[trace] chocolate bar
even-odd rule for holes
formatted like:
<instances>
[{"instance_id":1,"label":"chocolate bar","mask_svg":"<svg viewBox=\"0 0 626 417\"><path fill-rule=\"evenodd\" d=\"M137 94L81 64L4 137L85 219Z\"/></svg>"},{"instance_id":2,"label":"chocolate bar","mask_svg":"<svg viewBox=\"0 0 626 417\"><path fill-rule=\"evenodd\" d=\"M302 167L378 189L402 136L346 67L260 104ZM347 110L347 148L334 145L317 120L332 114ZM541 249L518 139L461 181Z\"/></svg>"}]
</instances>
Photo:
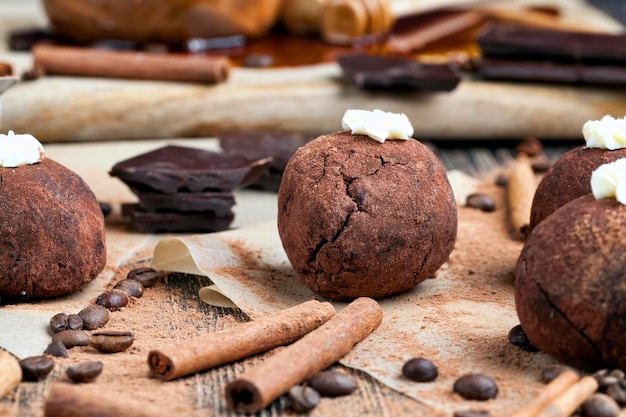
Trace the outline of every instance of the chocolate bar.
<instances>
[{"instance_id":1,"label":"chocolate bar","mask_svg":"<svg viewBox=\"0 0 626 417\"><path fill-rule=\"evenodd\" d=\"M211 212L217 217L232 215L232 208L235 203L235 198L233 192L214 192L210 191L193 193L189 192L180 192L169 194L155 192L146 187L136 186L130 186L131 191L138 197L141 208L149 212L156 212L173 210L181 212Z\"/></svg>"},{"instance_id":2,"label":"chocolate bar","mask_svg":"<svg viewBox=\"0 0 626 417\"><path fill-rule=\"evenodd\" d=\"M500 24L502 25L492 25L480 34L477 40L483 56L505 58L509 59L546 60L567 63L581 63L597 65L622 65L626 63L626 35L599 34L524 27Z\"/></svg>"},{"instance_id":3,"label":"chocolate bar","mask_svg":"<svg viewBox=\"0 0 626 417\"><path fill-rule=\"evenodd\" d=\"M253 182L269 169L273 158L269 157L259 159L238 155L213 152L194 148L170 145L137 156L115 164L111 170L110 175L118 178L131 186L145 186L162 193L170 194L181 192L230 191L238 187L242 187Z\"/></svg>"},{"instance_id":4,"label":"chocolate bar","mask_svg":"<svg viewBox=\"0 0 626 417\"><path fill-rule=\"evenodd\" d=\"M461 79L460 70L453 64L425 64L409 59L368 54L349 54L338 57L338 62L345 76L353 82L357 87L365 89L396 89L400 90L413 89L432 92L437 91L450 91L456 88Z\"/></svg>"},{"instance_id":5,"label":"chocolate bar","mask_svg":"<svg viewBox=\"0 0 626 417\"><path fill-rule=\"evenodd\" d=\"M140 232L147 233L210 233L228 230L234 218L234 214L224 217L218 217L210 212L190 212L186 213L171 211L165 211L156 213L143 210L138 204L122 204L122 215L130 220L130 221Z\"/></svg>"}]
</instances>

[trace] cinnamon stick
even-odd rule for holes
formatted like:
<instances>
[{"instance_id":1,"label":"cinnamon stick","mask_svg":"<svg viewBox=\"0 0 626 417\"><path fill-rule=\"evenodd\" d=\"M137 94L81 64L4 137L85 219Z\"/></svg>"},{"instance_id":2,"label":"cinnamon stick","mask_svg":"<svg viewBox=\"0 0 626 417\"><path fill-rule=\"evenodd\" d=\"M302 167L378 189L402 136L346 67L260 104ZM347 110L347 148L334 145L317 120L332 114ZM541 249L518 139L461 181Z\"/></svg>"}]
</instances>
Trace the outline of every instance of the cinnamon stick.
<instances>
[{"instance_id":1,"label":"cinnamon stick","mask_svg":"<svg viewBox=\"0 0 626 417\"><path fill-rule=\"evenodd\" d=\"M239 412L254 413L269 405L272 401L298 383L331 365L344 356L359 342L365 338L382 323L382 310L379 304L373 299L362 297L352 302L322 326L267 359L258 366L245 373L227 385L225 391L226 400L230 408Z\"/></svg>"},{"instance_id":2,"label":"cinnamon stick","mask_svg":"<svg viewBox=\"0 0 626 417\"><path fill-rule=\"evenodd\" d=\"M153 373L165 380L170 380L263 352L273 348L291 343L324 323L334 315L334 308L331 303L311 300L260 319L244 323L233 328L208 334L204 336L190 340L179 342L150 351L148 355L148 364Z\"/></svg>"},{"instance_id":3,"label":"cinnamon stick","mask_svg":"<svg viewBox=\"0 0 626 417\"><path fill-rule=\"evenodd\" d=\"M178 54L160 54L129 51L115 51L92 48L67 47L41 44L34 47L32 51L35 68L40 68L47 74L53 74L155 80L215 83L227 81L230 71L230 61L227 57L217 56L197 56Z\"/></svg>"},{"instance_id":4,"label":"cinnamon stick","mask_svg":"<svg viewBox=\"0 0 626 417\"><path fill-rule=\"evenodd\" d=\"M20 382L22 378L22 373L21 368L17 359L7 351L0 349L0 398L2 398L13 390Z\"/></svg>"},{"instance_id":5,"label":"cinnamon stick","mask_svg":"<svg viewBox=\"0 0 626 417\"><path fill-rule=\"evenodd\" d=\"M548 405L544 410L532 417L568 417L587 399L594 393L595 393L598 387L598 381L592 376L585 376L569 388Z\"/></svg>"},{"instance_id":6,"label":"cinnamon stick","mask_svg":"<svg viewBox=\"0 0 626 417\"><path fill-rule=\"evenodd\" d=\"M177 414L145 402L140 402L130 397L107 394L94 388L63 383L57 383L52 385L44 404L44 416L49 417L91 417L95 416L102 417L170 417Z\"/></svg>"},{"instance_id":7,"label":"cinnamon stick","mask_svg":"<svg viewBox=\"0 0 626 417\"><path fill-rule=\"evenodd\" d=\"M513 163L508 174L507 189L507 193L511 222L515 232L523 240L528 232L532 202L536 188L536 181L531 162L527 155L520 153Z\"/></svg>"},{"instance_id":8,"label":"cinnamon stick","mask_svg":"<svg viewBox=\"0 0 626 417\"><path fill-rule=\"evenodd\" d=\"M549 383L527 404L515 412L509 417L533 417L535 416L580 379L574 371L565 370Z\"/></svg>"}]
</instances>

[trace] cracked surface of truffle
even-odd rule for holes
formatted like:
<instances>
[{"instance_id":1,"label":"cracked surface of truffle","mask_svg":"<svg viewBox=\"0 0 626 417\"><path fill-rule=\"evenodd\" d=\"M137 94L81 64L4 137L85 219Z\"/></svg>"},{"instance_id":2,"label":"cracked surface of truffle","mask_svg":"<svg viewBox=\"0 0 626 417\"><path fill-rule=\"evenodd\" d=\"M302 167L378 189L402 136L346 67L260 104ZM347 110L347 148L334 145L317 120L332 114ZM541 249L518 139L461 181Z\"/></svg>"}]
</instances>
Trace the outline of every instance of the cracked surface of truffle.
<instances>
[{"instance_id":1,"label":"cracked surface of truffle","mask_svg":"<svg viewBox=\"0 0 626 417\"><path fill-rule=\"evenodd\" d=\"M530 225L531 230L539 223L558 208L575 199L591 192L590 180L592 172L601 165L626 157L626 149L610 150L595 148L587 148L582 145L563 154L551 167L539 183L532 202Z\"/></svg>"},{"instance_id":2,"label":"cracked surface of truffle","mask_svg":"<svg viewBox=\"0 0 626 417\"><path fill-rule=\"evenodd\" d=\"M404 291L433 276L437 269L447 260L456 240L457 222L456 204L444 169L432 151L417 140L376 142L366 137L347 133L335 133L319 137L297 151L286 167L278 194L278 230L287 256L302 281L315 292L331 299L346 300L361 296L382 297Z\"/></svg>"},{"instance_id":3,"label":"cracked surface of truffle","mask_svg":"<svg viewBox=\"0 0 626 417\"><path fill-rule=\"evenodd\" d=\"M517 263L515 287L516 308L521 325L532 344L561 361L580 368L593 370L602 367L626 369L626 260L626 207L611 199L595 200L592 195L585 195L559 208L536 227L527 238Z\"/></svg>"},{"instance_id":4,"label":"cracked surface of truffle","mask_svg":"<svg viewBox=\"0 0 626 417\"><path fill-rule=\"evenodd\" d=\"M83 180L77 174L53 160L45 159L37 164L20 166L15 168L0 168L0 289L1 301L23 301L69 294L95 278L104 269L106 258L104 219L95 195Z\"/></svg>"}]
</instances>

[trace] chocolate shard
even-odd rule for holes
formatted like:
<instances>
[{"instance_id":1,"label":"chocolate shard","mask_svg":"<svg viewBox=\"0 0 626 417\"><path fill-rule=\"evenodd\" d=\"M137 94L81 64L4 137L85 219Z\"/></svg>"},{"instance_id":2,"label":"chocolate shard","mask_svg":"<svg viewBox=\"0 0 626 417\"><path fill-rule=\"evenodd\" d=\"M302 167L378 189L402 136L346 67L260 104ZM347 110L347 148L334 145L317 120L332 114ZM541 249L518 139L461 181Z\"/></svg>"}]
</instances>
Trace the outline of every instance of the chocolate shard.
<instances>
[{"instance_id":1,"label":"chocolate shard","mask_svg":"<svg viewBox=\"0 0 626 417\"><path fill-rule=\"evenodd\" d=\"M137 204L122 204L122 215L127 218L140 232L153 234L162 233L210 233L228 230L234 218L234 214L222 217L217 217L213 212L181 212L171 211L154 213L145 211Z\"/></svg>"},{"instance_id":2,"label":"chocolate shard","mask_svg":"<svg viewBox=\"0 0 626 417\"><path fill-rule=\"evenodd\" d=\"M460 70L453 64L425 64L409 59L368 54L349 54L338 57L338 62L345 76L351 80L357 87L367 89L396 89L401 90L412 89L431 92L438 91L453 91L461 80Z\"/></svg>"},{"instance_id":3,"label":"chocolate shard","mask_svg":"<svg viewBox=\"0 0 626 417\"><path fill-rule=\"evenodd\" d=\"M547 61L513 60L490 58L482 58L477 65L477 72L482 78L493 80L502 80L575 84L616 85L626 85L626 67L599 65L567 64Z\"/></svg>"},{"instance_id":4,"label":"chocolate shard","mask_svg":"<svg viewBox=\"0 0 626 417\"><path fill-rule=\"evenodd\" d=\"M170 145L145 153L115 164L108 174L118 178L130 186L142 185L159 192L170 194L182 192L229 191L253 182L269 169L272 161L271 157L257 159L239 155L228 154L181 146Z\"/></svg>"},{"instance_id":5,"label":"chocolate shard","mask_svg":"<svg viewBox=\"0 0 626 417\"><path fill-rule=\"evenodd\" d=\"M169 194L156 192L147 187L137 186L131 186L128 188L138 197L141 208L149 212L156 212L173 210L184 212L210 212L219 217L228 216L232 214L232 208L235 204L235 198L233 193L229 191L209 191L193 193L189 192L180 192Z\"/></svg>"},{"instance_id":6,"label":"chocolate shard","mask_svg":"<svg viewBox=\"0 0 626 417\"><path fill-rule=\"evenodd\" d=\"M489 27L479 35L477 41L483 55L488 57L513 58L522 58L532 60L545 60L561 62L572 62L587 63L597 65L613 65L626 63L626 34L615 35L532 28L502 24L496 24Z\"/></svg>"}]
</instances>

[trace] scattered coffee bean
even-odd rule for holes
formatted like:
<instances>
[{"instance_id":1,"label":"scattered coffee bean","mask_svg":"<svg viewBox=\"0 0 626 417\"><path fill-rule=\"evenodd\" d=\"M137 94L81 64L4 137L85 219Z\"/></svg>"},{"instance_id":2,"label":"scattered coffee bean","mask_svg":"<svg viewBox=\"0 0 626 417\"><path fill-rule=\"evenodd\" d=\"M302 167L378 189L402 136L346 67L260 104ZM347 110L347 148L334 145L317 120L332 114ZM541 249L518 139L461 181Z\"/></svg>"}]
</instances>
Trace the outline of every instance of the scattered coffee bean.
<instances>
[{"instance_id":1,"label":"scattered coffee bean","mask_svg":"<svg viewBox=\"0 0 626 417\"><path fill-rule=\"evenodd\" d=\"M274 61L272 56L267 54L257 53L253 53L246 56L241 64L245 67L258 68L264 68L272 66Z\"/></svg>"},{"instance_id":2,"label":"scattered coffee bean","mask_svg":"<svg viewBox=\"0 0 626 417\"><path fill-rule=\"evenodd\" d=\"M51 318L49 323L50 329L53 333L57 333L64 330L68 330L68 315L64 313L58 313Z\"/></svg>"},{"instance_id":3,"label":"scattered coffee bean","mask_svg":"<svg viewBox=\"0 0 626 417\"><path fill-rule=\"evenodd\" d=\"M99 202L99 206L104 217L107 217L112 211L112 206L108 203L100 201Z\"/></svg>"},{"instance_id":4,"label":"scattered coffee bean","mask_svg":"<svg viewBox=\"0 0 626 417\"><path fill-rule=\"evenodd\" d=\"M290 402L291 409L297 412L308 412L317 406L320 400L320 394L314 389L308 386L296 385L289 390L288 395Z\"/></svg>"},{"instance_id":5,"label":"scattered coffee bean","mask_svg":"<svg viewBox=\"0 0 626 417\"><path fill-rule=\"evenodd\" d=\"M551 382L553 380L558 376L564 371L564 370L569 369L562 365L552 365L543 369L540 378L542 382L547 383Z\"/></svg>"},{"instance_id":6,"label":"scattered coffee bean","mask_svg":"<svg viewBox=\"0 0 626 417\"><path fill-rule=\"evenodd\" d=\"M67 326L67 330L81 330L83 327L83 319L77 314L69 314L68 317Z\"/></svg>"},{"instance_id":7,"label":"scattered coffee bean","mask_svg":"<svg viewBox=\"0 0 626 417\"><path fill-rule=\"evenodd\" d=\"M155 284L157 280L165 275L165 273L161 271L156 271L155 269L147 267L142 267L131 270L126 277L129 279L134 279L138 281L146 288L150 287Z\"/></svg>"},{"instance_id":8,"label":"scattered coffee bean","mask_svg":"<svg viewBox=\"0 0 626 417\"><path fill-rule=\"evenodd\" d=\"M474 193L467 196L466 202L466 206L468 207L480 209L482 211L487 212L491 212L495 210L496 206L495 201L489 196L485 194L479 193Z\"/></svg>"},{"instance_id":9,"label":"scattered coffee bean","mask_svg":"<svg viewBox=\"0 0 626 417\"><path fill-rule=\"evenodd\" d=\"M543 153L543 148L541 142L535 137L528 137L521 140L516 146L516 151L519 153L523 153L530 157L538 156Z\"/></svg>"},{"instance_id":10,"label":"scattered coffee bean","mask_svg":"<svg viewBox=\"0 0 626 417\"><path fill-rule=\"evenodd\" d=\"M610 385L615 384L624 379L623 371L618 370L602 369L593 374L594 377L598 383L600 391Z\"/></svg>"},{"instance_id":11,"label":"scattered coffee bean","mask_svg":"<svg viewBox=\"0 0 626 417\"><path fill-rule=\"evenodd\" d=\"M68 355L67 349L63 343L59 340L55 340L49 344L46 348L44 352L46 354L56 357L61 357L65 358L69 356Z\"/></svg>"},{"instance_id":12,"label":"scattered coffee bean","mask_svg":"<svg viewBox=\"0 0 626 417\"><path fill-rule=\"evenodd\" d=\"M421 357L417 357L409 360L405 363L402 369L402 374L407 378L413 381L420 382L430 382L435 380L438 376L438 368L429 360Z\"/></svg>"},{"instance_id":13,"label":"scattered coffee bean","mask_svg":"<svg viewBox=\"0 0 626 417\"><path fill-rule=\"evenodd\" d=\"M65 330L55 334L53 337L52 342L59 341L68 349L70 349L76 346L86 346L89 341L89 335L85 332L81 330Z\"/></svg>"},{"instance_id":14,"label":"scattered coffee bean","mask_svg":"<svg viewBox=\"0 0 626 417\"><path fill-rule=\"evenodd\" d=\"M491 415L489 411L485 410L466 410L464 411L459 411L455 412L453 416L456 417L490 417Z\"/></svg>"},{"instance_id":15,"label":"scattered coffee bean","mask_svg":"<svg viewBox=\"0 0 626 417\"><path fill-rule=\"evenodd\" d=\"M97 304L91 304L86 307L77 314L82 318L83 322L83 328L87 330L93 330L103 326L108 322L110 317L109 312L107 308L101 305Z\"/></svg>"},{"instance_id":16,"label":"scattered coffee bean","mask_svg":"<svg viewBox=\"0 0 626 417\"><path fill-rule=\"evenodd\" d=\"M355 391L357 384L355 378L348 374L342 372L332 371L325 371L323 372L319 372L312 376L308 381L308 385L319 393L322 397L336 397L350 394Z\"/></svg>"},{"instance_id":17,"label":"scattered coffee bean","mask_svg":"<svg viewBox=\"0 0 626 417\"><path fill-rule=\"evenodd\" d=\"M134 336L132 332L116 331L109 331L105 332L98 332L91 335L89 339L89 345L98 350L105 353L109 353L122 352L132 345L134 340Z\"/></svg>"},{"instance_id":18,"label":"scattered coffee bean","mask_svg":"<svg viewBox=\"0 0 626 417\"><path fill-rule=\"evenodd\" d=\"M547 159L541 159L532 162L531 167L534 173L544 173L548 171L551 167L553 162Z\"/></svg>"},{"instance_id":19,"label":"scattered coffee bean","mask_svg":"<svg viewBox=\"0 0 626 417\"><path fill-rule=\"evenodd\" d=\"M125 279L120 281L116 284L114 288L122 291L130 297L140 298L143 295L144 289L143 285L138 281L134 279Z\"/></svg>"},{"instance_id":20,"label":"scattered coffee bean","mask_svg":"<svg viewBox=\"0 0 626 417\"><path fill-rule=\"evenodd\" d=\"M508 176L505 174L501 173L495 178L494 183L496 185L502 187L506 186L508 183Z\"/></svg>"},{"instance_id":21,"label":"scattered coffee bean","mask_svg":"<svg viewBox=\"0 0 626 417\"><path fill-rule=\"evenodd\" d=\"M626 406L626 381L622 380L614 384L611 384L606 387L604 391L607 395L614 399L621 407Z\"/></svg>"},{"instance_id":22,"label":"scattered coffee bean","mask_svg":"<svg viewBox=\"0 0 626 417\"><path fill-rule=\"evenodd\" d=\"M105 292L98 296L95 303L101 305L112 311L120 310L119 309L128 305L129 299L127 295L122 291L115 289L105 291Z\"/></svg>"},{"instance_id":23,"label":"scattered coffee bean","mask_svg":"<svg viewBox=\"0 0 626 417\"><path fill-rule=\"evenodd\" d=\"M101 373L103 368L102 362L96 361L92 361L83 363L69 367L66 371L67 376L74 382L81 383L86 383L94 381Z\"/></svg>"},{"instance_id":24,"label":"scattered coffee bean","mask_svg":"<svg viewBox=\"0 0 626 417\"><path fill-rule=\"evenodd\" d=\"M466 399L483 401L494 398L498 395L498 389L497 385L493 379L486 375L478 373L464 375L456 380L453 386L453 391Z\"/></svg>"},{"instance_id":25,"label":"scattered coffee bean","mask_svg":"<svg viewBox=\"0 0 626 417\"><path fill-rule=\"evenodd\" d=\"M530 352L536 352L540 350L532 344L528 338L526 334L520 325L516 325L510 330L508 334L509 342L513 345L519 347L524 350Z\"/></svg>"},{"instance_id":26,"label":"scattered coffee bean","mask_svg":"<svg viewBox=\"0 0 626 417\"><path fill-rule=\"evenodd\" d=\"M54 361L50 357L42 355L43 356L35 356L26 358L19 361L22 372L22 381L28 381L35 382L47 376L54 368Z\"/></svg>"},{"instance_id":27,"label":"scattered coffee bean","mask_svg":"<svg viewBox=\"0 0 626 417\"><path fill-rule=\"evenodd\" d=\"M620 411L620 408L613 398L607 395L600 393L594 393L589 399L585 400L581 406L581 415L584 417L614 417L618 415Z\"/></svg>"}]
</instances>

